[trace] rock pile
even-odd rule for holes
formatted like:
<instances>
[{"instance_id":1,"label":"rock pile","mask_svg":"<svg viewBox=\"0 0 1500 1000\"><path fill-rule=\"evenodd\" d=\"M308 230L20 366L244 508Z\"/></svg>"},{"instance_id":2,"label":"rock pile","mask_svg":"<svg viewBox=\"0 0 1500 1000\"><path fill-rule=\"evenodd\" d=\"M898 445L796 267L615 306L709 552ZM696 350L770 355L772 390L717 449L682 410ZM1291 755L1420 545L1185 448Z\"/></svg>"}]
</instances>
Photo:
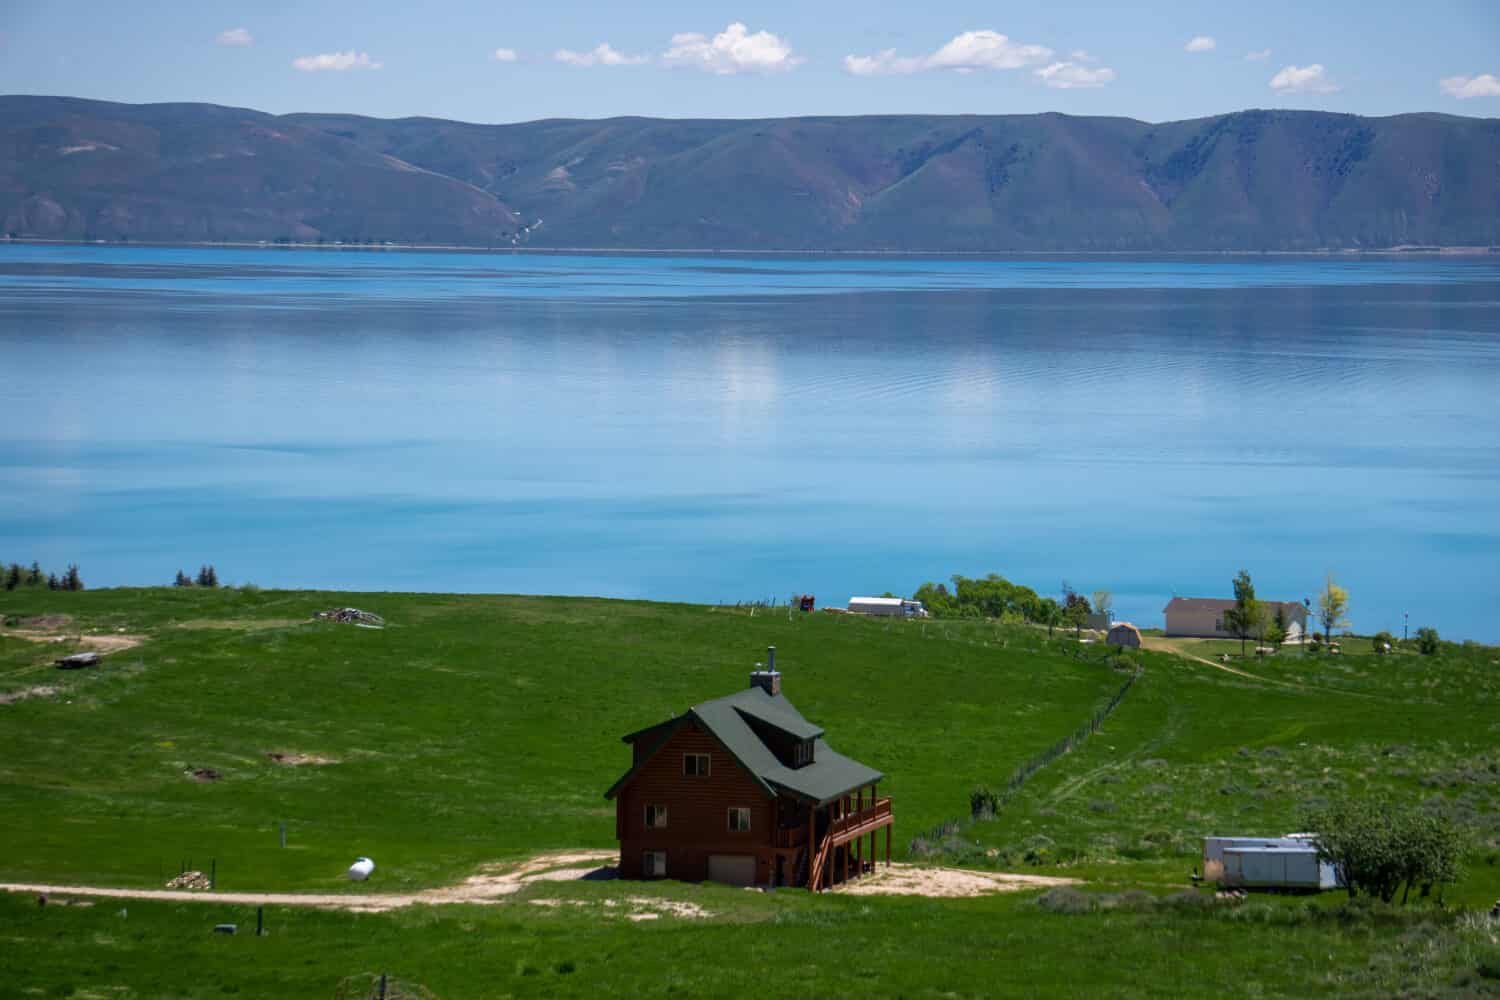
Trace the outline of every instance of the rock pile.
<instances>
[{"instance_id":1,"label":"rock pile","mask_svg":"<svg viewBox=\"0 0 1500 1000\"><path fill-rule=\"evenodd\" d=\"M165 884L166 889L208 890L212 888L209 877L200 871L190 870L182 873Z\"/></svg>"}]
</instances>

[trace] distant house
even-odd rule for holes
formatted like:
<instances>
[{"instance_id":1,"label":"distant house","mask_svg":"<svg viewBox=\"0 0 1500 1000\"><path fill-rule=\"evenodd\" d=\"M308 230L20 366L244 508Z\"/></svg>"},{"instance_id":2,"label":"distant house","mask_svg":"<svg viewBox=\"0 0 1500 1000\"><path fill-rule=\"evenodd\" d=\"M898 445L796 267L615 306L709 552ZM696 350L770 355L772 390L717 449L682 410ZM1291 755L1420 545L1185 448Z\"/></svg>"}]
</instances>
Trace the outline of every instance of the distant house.
<instances>
[{"instance_id":1,"label":"distant house","mask_svg":"<svg viewBox=\"0 0 1500 1000\"><path fill-rule=\"evenodd\" d=\"M1140 648L1142 644L1140 632L1132 623L1121 622L1115 624L1109 629L1106 640L1107 645L1127 648Z\"/></svg>"},{"instance_id":2,"label":"distant house","mask_svg":"<svg viewBox=\"0 0 1500 1000\"><path fill-rule=\"evenodd\" d=\"M622 737L633 750L633 765L605 794L615 801L621 877L708 880L744 885L805 886L815 891L875 869L878 831L885 830L885 862L890 863L893 817L890 799L876 797L881 773L834 751L823 739L824 730L806 720L782 694L772 647L767 669L752 672L748 689L694 706L675 718Z\"/></svg>"},{"instance_id":3,"label":"distant house","mask_svg":"<svg viewBox=\"0 0 1500 1000\"><path fill-rule=\"evenodd\" d=\"M872 597L850 597L847 610L852 614L863 614L873 616L912 617L927 617L928 613L922 602L898 598Z\"/></svg>"},{"instance_id":4,"label":"distant house","mask_svg":"<svg viewBox=\"0 0 1500 1000\"><path fill-rule=\"evenodd\" d=\"M1225 626L1224 613L1236 607L1234 600L1174 597L1164 609L1166 621L1165 632L1166 636L1209 638L1239 638ZM1282 610L1290 637L1294 627L1298 637L1306 630L1307 608L1300 602L1262 601L1262 606L1265 610L1268 622L1273 619L1278 609Z\"/></svg>"}]
</instances>

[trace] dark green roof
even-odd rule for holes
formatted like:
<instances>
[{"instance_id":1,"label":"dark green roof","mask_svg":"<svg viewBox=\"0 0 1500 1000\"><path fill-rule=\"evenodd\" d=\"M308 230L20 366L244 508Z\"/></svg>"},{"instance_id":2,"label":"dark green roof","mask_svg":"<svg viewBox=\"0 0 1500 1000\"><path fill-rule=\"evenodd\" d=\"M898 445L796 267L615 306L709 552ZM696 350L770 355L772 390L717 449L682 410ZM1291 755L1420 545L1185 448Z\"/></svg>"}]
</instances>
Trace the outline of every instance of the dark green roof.
<instances>
[{"instance_id":1,"label":"dark green roof","mask_svg":"<svg viewBox=\"0 0 1500 1000\"><path fill-rule=\"evenodd\" d=\"M689 719L696 719L749 771L770 795L784 790L822 804L883 778L883 774L835 751L821 737L824 730L807 721L783 695L770 695L758 686L694 706L673 721L672 731ZM812 739L815 743L813 763L795 769L782 763L745 720L747 715L800 739ZM653 749L605 794L611 798L654 753ZM640 736L650 730L643 730L625 739Z\"/></svg>"}]
</instances>

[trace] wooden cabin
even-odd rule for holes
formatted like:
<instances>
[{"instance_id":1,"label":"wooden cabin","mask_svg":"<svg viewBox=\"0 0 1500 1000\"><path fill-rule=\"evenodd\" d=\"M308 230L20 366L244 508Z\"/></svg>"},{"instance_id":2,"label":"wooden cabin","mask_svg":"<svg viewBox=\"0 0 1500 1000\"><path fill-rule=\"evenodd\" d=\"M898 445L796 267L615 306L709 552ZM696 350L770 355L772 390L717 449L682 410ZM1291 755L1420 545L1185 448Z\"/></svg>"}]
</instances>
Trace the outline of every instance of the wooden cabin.
<instances>
[{"instance_id":1,"label":"wooden cabin","mask_svg":"<svg viewBox=\"0 0 1500 1000\"><path fill-rule=\"evenodd\" d=\"M878 798L879 772L834 751L824 739L824 730L806 720L781 693L781 674L775 670L774 646L765 669L752 672L748 689L694 706L675 718L622 737L633 749L632 766L605 795L615 801L621 877L719 881L731 884L805 887L817 891L875 870L878 832L884 831L884 862L890 863L893 818L890 798Z\"/></svg>"}]
</instances>

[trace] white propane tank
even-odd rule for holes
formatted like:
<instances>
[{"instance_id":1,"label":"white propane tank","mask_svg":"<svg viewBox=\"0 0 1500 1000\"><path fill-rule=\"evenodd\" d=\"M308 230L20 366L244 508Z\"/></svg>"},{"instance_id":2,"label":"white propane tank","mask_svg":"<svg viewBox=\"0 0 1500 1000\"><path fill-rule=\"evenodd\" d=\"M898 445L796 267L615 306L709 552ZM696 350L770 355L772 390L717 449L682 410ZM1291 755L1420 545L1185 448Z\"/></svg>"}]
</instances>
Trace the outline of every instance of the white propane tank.
<instances>
[{"instance_id":1,"label":"white propane tank","mask_svg":"<svg viewBox=\"0 0 1500 1000\"><path fill-rule=\"evenodd\" d=\"M375 866L372 860L366 857L359 857L353 865L347 870L347 875L350 880L362 881L367 880L374 870Z\"/></svg>"}]
</instances>

